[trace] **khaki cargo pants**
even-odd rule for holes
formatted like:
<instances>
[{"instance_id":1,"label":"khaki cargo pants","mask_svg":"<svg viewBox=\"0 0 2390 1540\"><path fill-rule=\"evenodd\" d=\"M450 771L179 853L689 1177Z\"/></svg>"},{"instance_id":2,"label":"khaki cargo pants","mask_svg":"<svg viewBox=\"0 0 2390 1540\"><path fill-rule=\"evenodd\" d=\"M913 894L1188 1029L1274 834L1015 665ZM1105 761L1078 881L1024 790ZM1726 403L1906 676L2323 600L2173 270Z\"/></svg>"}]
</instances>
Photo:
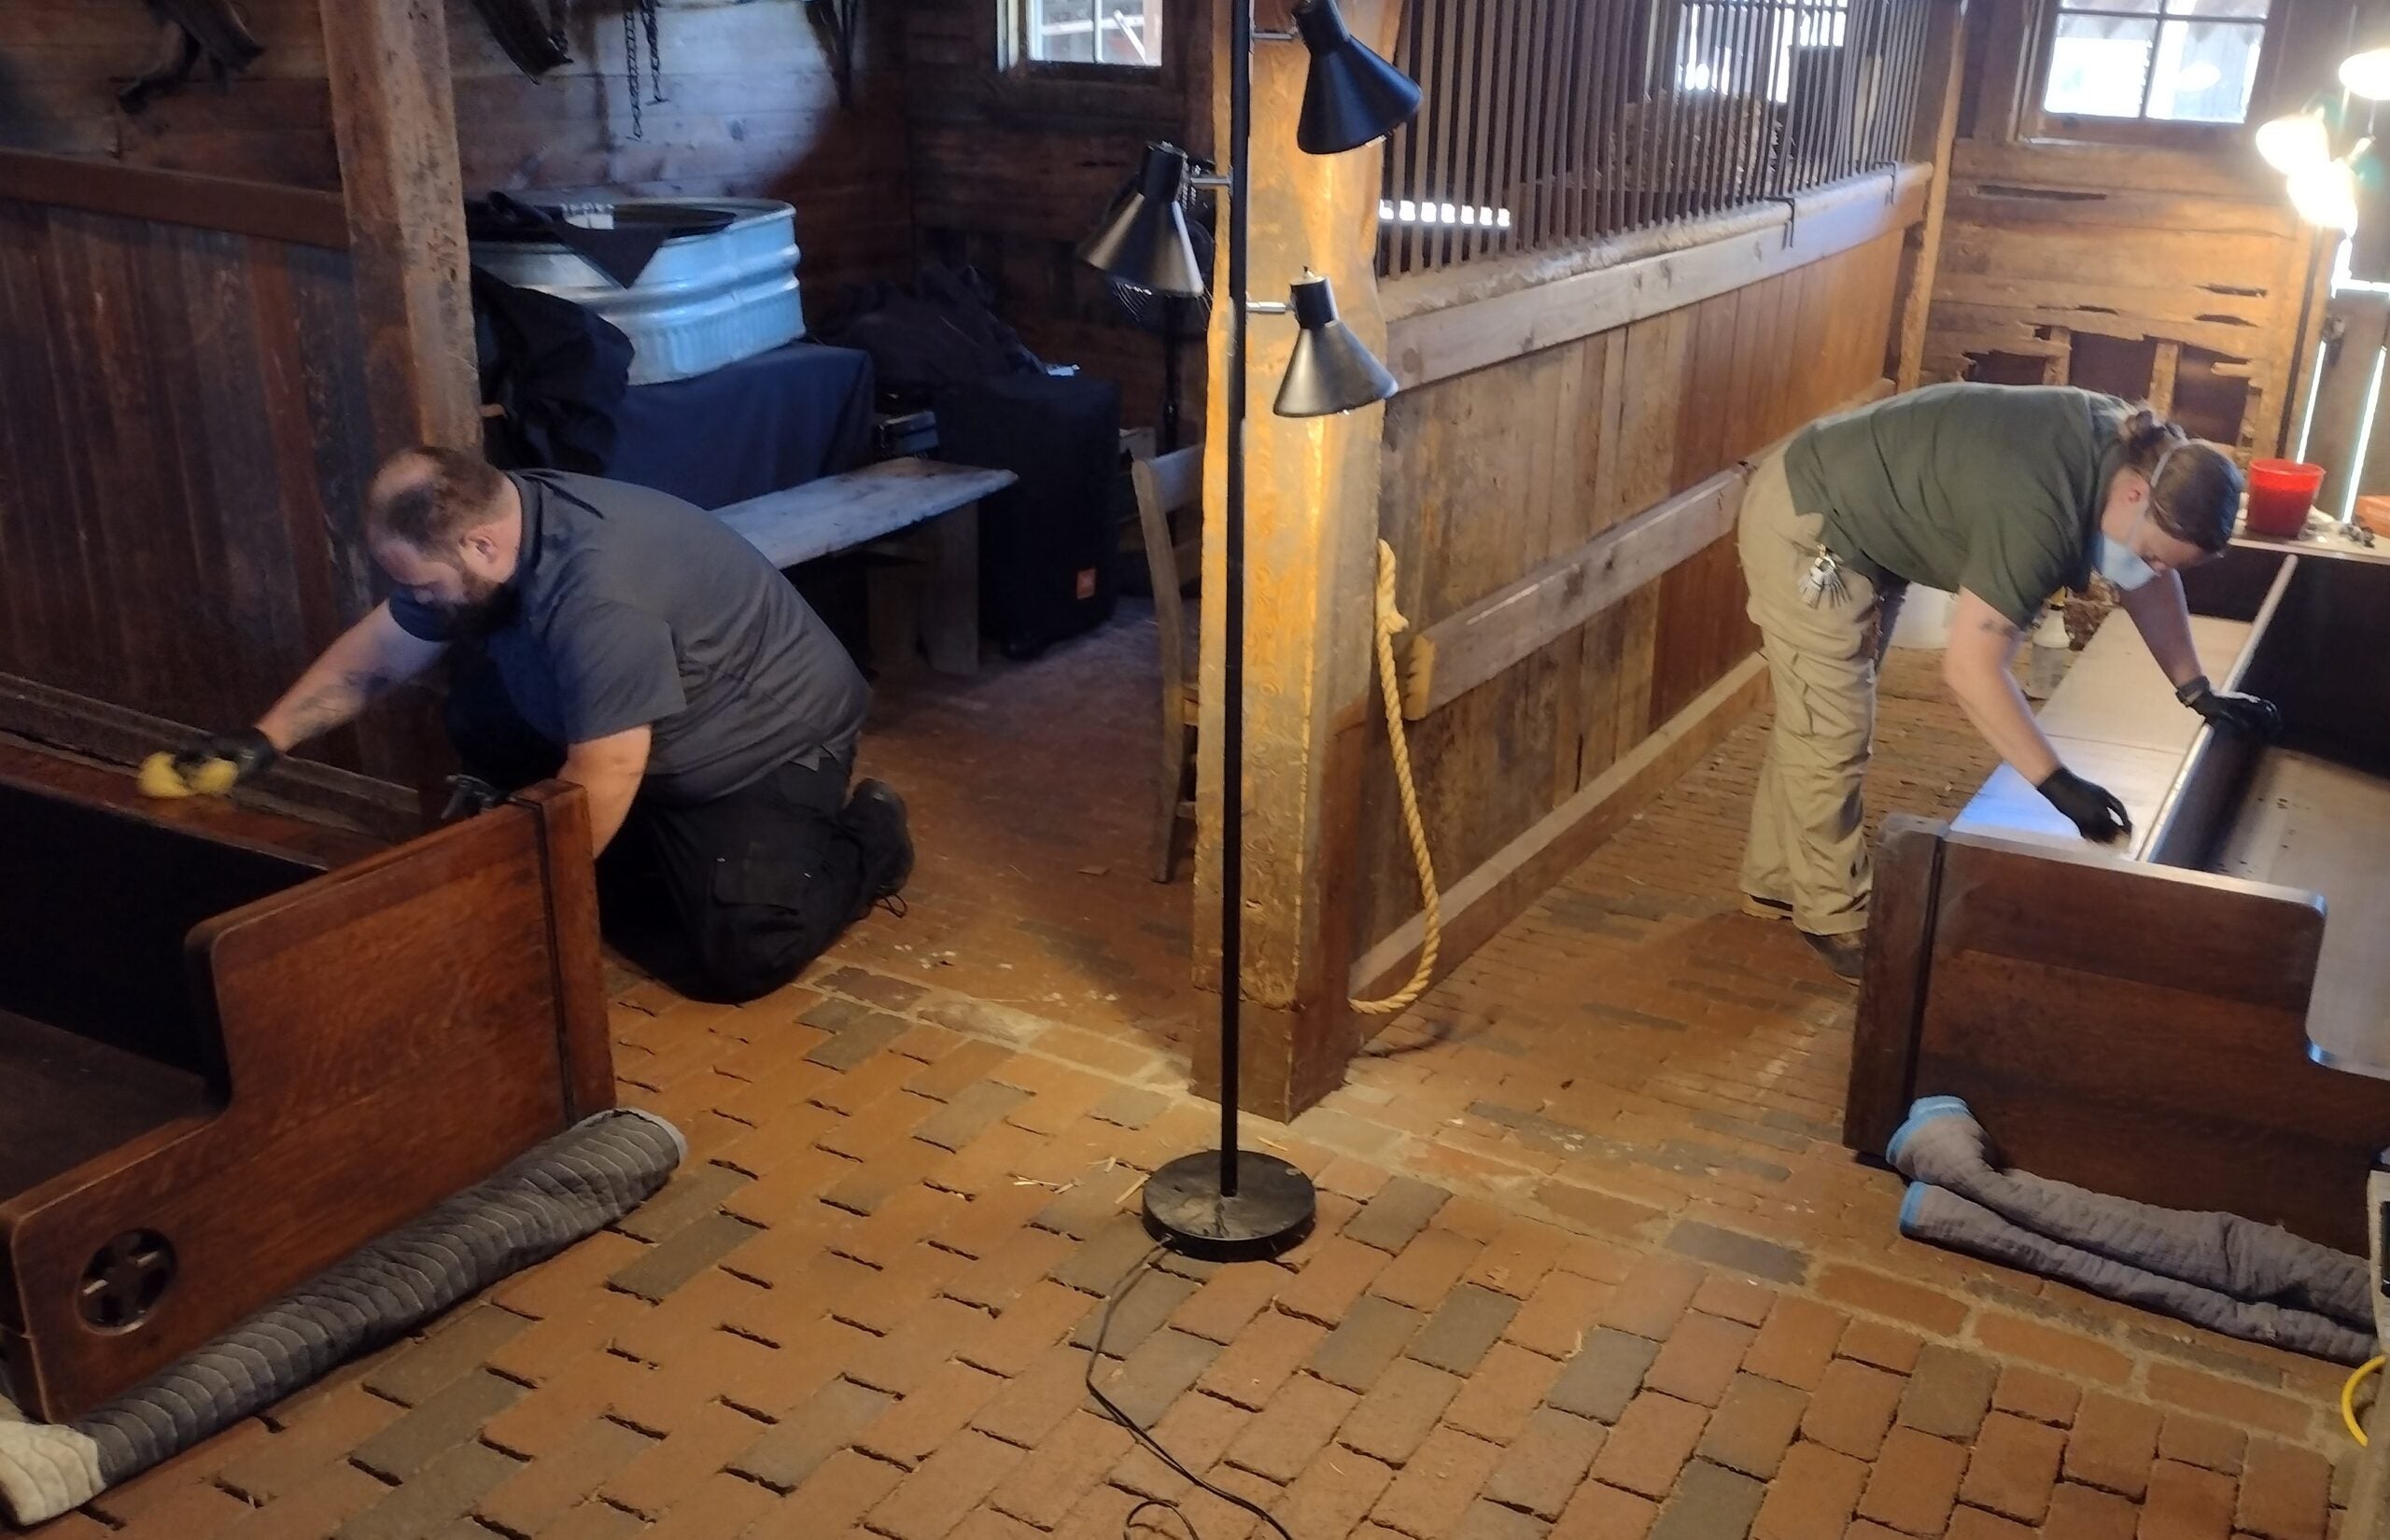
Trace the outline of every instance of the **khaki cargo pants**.
<instances>
[{"instance_id":1,"label":"khaki cargo pants","mask_svg":"<svg viewBox=\"0 0 2390 1540\"><path fill-rule=\"evenodd\" d=\"M1760 627L1775 700L1774 725L1757 787L1741 880L1747 894L1790 905L1798 928L1818 935L1848 934L1864 929L1873 871L1863 831L1863 785L1871 753L1878 666L1905 588L1890 585L1883 595L1859 572L1843 570L1843 593L1811 601L1801 593L1801 578L1819 552L1823 515L1796 511L1779 453L1758 465L1742 501L1736 539L1749 590L1748 616Z\"/></svg>"}]
</instances>

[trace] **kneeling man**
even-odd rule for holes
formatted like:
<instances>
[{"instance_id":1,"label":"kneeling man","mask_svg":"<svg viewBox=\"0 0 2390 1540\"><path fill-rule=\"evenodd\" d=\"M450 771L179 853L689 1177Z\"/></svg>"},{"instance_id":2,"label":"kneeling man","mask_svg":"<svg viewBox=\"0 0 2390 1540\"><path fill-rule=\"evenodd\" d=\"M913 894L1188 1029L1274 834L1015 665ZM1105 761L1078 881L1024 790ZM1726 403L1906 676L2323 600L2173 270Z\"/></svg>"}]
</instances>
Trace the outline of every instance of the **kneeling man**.
<instances>
[{"instance_id":1,"label":"kneeling man","mask_svg":"<svg viewBox=\"0 0 2390 1540\"><path fill-rule=\"evenodd\" d=\"M176 763L230 760L246 778L300 742L350 721L379 693L425 670L455 645L476 651L456 669L445 717L469 779L459 786L486 799L554 775L588 792L606 930L618 947L687 994L737 1002L784 985L875 903L896 895L910 875L913 854L901 799L876 780L847 788L870 692L851 657L781 573L712 515L655 490L559 471L499 472L476 455L419 447L392 457L368 491L368 539L396 592L333 643L252 728L189 746Z\"/></svg>"}]
</instances>

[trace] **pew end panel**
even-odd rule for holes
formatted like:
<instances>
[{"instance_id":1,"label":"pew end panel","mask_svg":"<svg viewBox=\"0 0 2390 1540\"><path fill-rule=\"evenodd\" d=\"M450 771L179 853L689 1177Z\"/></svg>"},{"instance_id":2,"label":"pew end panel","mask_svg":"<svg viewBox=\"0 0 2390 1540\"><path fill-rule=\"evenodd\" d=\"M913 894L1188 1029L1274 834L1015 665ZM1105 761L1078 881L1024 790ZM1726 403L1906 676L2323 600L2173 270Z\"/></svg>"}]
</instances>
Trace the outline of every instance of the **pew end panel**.
<instances>
[{"instance_id":1,"label":"pew end panel","mask_svg":"<svg viewBox=\"0 0 2390 1540\"><path fill-rule=\"evenodd\" d=\"M584 798L580 790L551 782L479 817L259 896L194 925L176 956L138 959L185 986L203 1069L176 1084L186 1096L150 1100L161 1121L13 1193L0 1189L0 1351L15 1393L36 1416L64 1421L129 1388L370 1240L495 1171L526 1149L613 1102ZM122 1100L85 1066L65 1070L67 1096ZM0 1054L7 1043L56 1026L0 1017Z\"/></svg>"},{"instance_id":2,"label":"pew end panel","mask_svg":"<svg viewBox=\"0 0 2390 1540\"><path fill-rule=\"evenodd\" d=\"M1883 831L1846 1112L1846 1143L1878 1159L1914 1097L1952 1093L1969 1101L2010 1165L2097 1190L2179 1209L2230 1211L2362 1254L2364 1174L2390 1141L2390 563L2237 547L2228 559L2186 575L2196 638L2212 679L2278 701L2287 726L2280 743L2261 744L2202 725L2178 707L2127 621L2110 619L2041 715L2053 738L2164 761L2124 793L2141 826L2127 845L2103 850L2020 804L2003 769L1950 826L1893 817Z\"/></svg>"}]
</instances>

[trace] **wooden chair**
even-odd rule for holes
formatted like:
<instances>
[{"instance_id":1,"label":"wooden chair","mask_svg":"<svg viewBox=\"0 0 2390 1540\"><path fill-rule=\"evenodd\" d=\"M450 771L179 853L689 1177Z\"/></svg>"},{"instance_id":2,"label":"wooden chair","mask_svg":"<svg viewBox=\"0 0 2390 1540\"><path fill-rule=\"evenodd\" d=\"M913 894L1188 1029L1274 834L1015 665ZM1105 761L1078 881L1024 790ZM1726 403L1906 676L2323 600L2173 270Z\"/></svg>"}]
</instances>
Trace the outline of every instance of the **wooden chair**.
<instances>
[{"instance_id":1,"label":"wooden chair","mask_svg":"<svg viewBox=\"0 0 2390 1540\"><path fill-rule=\"evenodd\" d=\"M1199 447L1132 463L1132 473L1155 606L1161 665L1161 748L1154 847L1154 880L1165 884L1173 879L1179 822L1193 823L1196 812L1190 786L1199 701L1195 671L1196 651L1182 592L1190 567L1182 558L1182 542L1173 537L1172 515L1201 509L1203 460ZM1183 544L1189 551L1200 547L1200 537L1191 530Z\"/></svg>"}]
</instances>

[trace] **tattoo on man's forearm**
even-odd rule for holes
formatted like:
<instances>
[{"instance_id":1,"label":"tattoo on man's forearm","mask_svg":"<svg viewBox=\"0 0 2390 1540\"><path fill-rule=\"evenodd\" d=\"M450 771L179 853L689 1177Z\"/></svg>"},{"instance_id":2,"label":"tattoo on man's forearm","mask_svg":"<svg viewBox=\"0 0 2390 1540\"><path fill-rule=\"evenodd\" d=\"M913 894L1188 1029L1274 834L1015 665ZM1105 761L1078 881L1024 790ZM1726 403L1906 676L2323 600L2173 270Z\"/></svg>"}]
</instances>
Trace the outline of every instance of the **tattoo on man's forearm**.
<instances>
[{"instance_id":1,"label":"tattoo on man's forearm","mask_svg":"<svg viewBox=\"0 0 2390 1540\"><path fill-rule=\"evenodd\" d=\"M393 682L390 676L378 670L353 670L343 673L335 682L318 689L292 703L288 713L289 725L299 738L308 737L340 725L354 717L361 707Z\"/></svg>"}]
</instances>

